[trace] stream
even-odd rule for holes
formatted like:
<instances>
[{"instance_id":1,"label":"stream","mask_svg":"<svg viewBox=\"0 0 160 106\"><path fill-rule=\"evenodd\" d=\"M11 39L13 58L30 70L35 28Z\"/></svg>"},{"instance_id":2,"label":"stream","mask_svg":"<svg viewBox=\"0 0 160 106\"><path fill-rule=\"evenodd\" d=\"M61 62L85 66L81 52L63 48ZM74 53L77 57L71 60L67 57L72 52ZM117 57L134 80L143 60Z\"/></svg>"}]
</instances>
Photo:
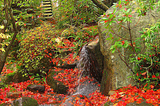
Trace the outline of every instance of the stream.
<instances>
[{"instance_id":1,"label":"stream","mask_svg":"<svg viewBox=\"0 0 160 106\"><path fill-rule=\"evenodd\" d=\"M68 105L67 101L68 101L71 99L70 96L80 94L86 96L88 98L89 98L91 93L95 92L95 91L100 89L100 87L96 84L98 83L96 79L92 78L92 80L86 80L83 82L80 81L82 77L90 77L90 73L89 72L92 66L92 65L91 61L89 57L90 55L87 49L87 45L88 44L84 45L80 53L80 59L77 65L77 67L78 67L80 71L78 76L79 78L77 82L78 82L78 86L75 88L76 90L73 94L69 95L67 100L66 100L66 104L65 102L63 103L62 104L62 105L71 106L69 105ZM59 106L55 104L45 104L43 105L38 105L41 106Z\"/></svg>"}]
</instances>

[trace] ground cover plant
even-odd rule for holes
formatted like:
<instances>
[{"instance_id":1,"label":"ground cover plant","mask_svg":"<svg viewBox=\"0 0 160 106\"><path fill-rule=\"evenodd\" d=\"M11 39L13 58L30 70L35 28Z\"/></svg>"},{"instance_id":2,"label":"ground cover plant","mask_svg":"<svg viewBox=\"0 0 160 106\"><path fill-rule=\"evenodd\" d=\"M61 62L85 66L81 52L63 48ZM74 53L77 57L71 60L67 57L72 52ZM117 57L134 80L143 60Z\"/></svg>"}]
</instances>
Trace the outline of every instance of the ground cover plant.
<instances>
[{"instance_id":1,"label":"ground cover plant","mask_svg":"<svg viewBox=\"0 0 160 106\"><path fill-rule=\"evenodd\" d=\"M17 83L11 82L0 87L0 105L4 103L11 103L15 98L9 98L8 95L9 92L20 92L16 98L25 97L31 97L37 100L38 104L56 104L64 101L56 97L64 98L72 94L75 90L78 85L78 76L79 69L76 68L72 69L64 69L56 67L66 64L72 64L79 59L78 53L79 53L82 46L90 41L94 40L95 37L98 36L97 30L97 26L88 27L83 33L74 32L64 37L61 37L62 30L57 29L56 24L49 24L53 22L43 22L42 25L33 29L25 31L17 39L18 43L18 54L17 58L13 61L7 61L2 71L1 76L11 76L16 73L9 66L15 63L13 67L17 67L17 71L22 72L24 77L25 76L29 77L29 80L23 82ZM114 91L115 93L110 96L105 96L101 94L98 90L92 93L88 99L80 100L80 98L85 98L84 96L80 95L81 97L76 99L75 105L79 105L78 101L85 102L89 106L102 106L100 105L108 106L108 103L112 103L113 106L125 106L130 103L136 102L138 104L142 103L143 101L149 104L156 106L160 105L160 100L159 79L160 81L159 69L160 61L159 63L160 54L159 43L155 43L160 39L156 37L155 33L159 33L159 21L157 24L153 25L150 29L141 31L142 35L140 40L143 39L150 53L140 54L138 50L139 50L138 43L135 41L128 41L124 39L115 39L116 43L112 46L111 50L118 50L122 47L128 49L128 48L135 49L137 54L131 58L131 62L136 62L136 69L133 70L135 76L134 77L138 84L137 86L133 86L129 85ZM59 73L53 78L59 81L68 87L68 94L56 94L52 88L47 84L47 73L52 69ZM123 12L125 13L124 20L129 21L132 16L128 8L122 7L122 3L128 5L130 0L126 0L115 5L115 8L124 8ZM45 86L45 93L32 92L27 90L27 86L32 84L36 84ZM103 23L108 24L115 22L114 18L114 14L103 14ZM80 23L84 23L90 18L84 17L84 13L79 16ZM87 80L91 81L94 79L87 77L82 77L80 81L82 82ZM76 18L76 14L72 14L66 13L69 17ZM84 9L88 9L88 7L84 5L80 6ZM3 77L0 77L0 82L3 81ZM62 18L69 19L68 17L62 16ZM63 52L67 52L67 55L64 56ZM147 7L142 6L145 10ZM95 83L99 86L101 84ZM145 11L144 13L141 15L145 15ZM109 38L113 39L112 36ZM25 71L22 69L27 69ZM91 104L88 103L89 100ZM152 43L151 38L153 41ZM39 74L32 74L37 73ZM72 22L72 20L69 21Z\"/></svg>"}]
</instances>

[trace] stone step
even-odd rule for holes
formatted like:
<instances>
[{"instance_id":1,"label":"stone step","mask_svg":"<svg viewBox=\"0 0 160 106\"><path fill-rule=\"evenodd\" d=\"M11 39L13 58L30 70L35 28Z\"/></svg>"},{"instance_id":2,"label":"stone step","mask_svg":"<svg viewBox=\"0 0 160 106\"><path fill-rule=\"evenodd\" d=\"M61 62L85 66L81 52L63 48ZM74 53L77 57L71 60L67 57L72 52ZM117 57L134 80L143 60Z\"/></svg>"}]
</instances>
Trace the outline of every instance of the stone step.
<instances>
[{"instance_id":1,"label":"stone step","mask_svg":"<svg viewBox=\"0 0 160 106\"><path fill-rule=\"evenodd\" d=\"M52 13L52 10L47 10L45 11L43 12L45 13Z\"/></svg>"},{"instance_id":2,"label":"stone step","mask_svg":"<svg viewBox=\"0 0 160 106\"><path fill-rule=\"evenodd\" d=\"M43 3L51 3L51 1L43 1Z\"/></svg>"},{"instance_id":3,"label":"stone step","mask_svg":"<svg viewBox=\"0 0 160 106\"><path fill-rule=\"evenodd\" d=\"M51 2L43 2L43 6L44 5L50 4L51 6Z\"/></svg>"},{"instance_id":4,"label":"stone step","mask_svg":"<svg viewBox=\"0 0 160 106\"><path fill-rule=\"evenodd\" d=\"M51 7L53 5L49 4L43 4L43 7Z\"/></svg>"},{"instance_id":5,"label":"stone step","mask_svg":"<svg viewBox=\"0 0 160 106\"><path fill-rule=\"evenodd\" d=\"M43 0L43 6L42 6L44 10L42 19L48 19L53 18L52 15L53 15L52 12L52 7L51 0Z\"/></svg>"},{"instance_id":6,"label":"stone step","mask_svg":"<svg viewBox=\"0 0 160 106\"><path fill-rule=\"evenodd\" d=\"M44 17L41 19L50 19L54 17L51 16L46 16L48 17Z\"/></svg>"},{"instance_id":7,"label":"stone step","mask_svg":"<svg viewBox=\"0 0 160 106\"><path fill-rule=\"evenodd\" d=\"M43 0L43 2L52 2L49 0Z\"/></svg>"},{"instance_id":8,"label":"stone step","mask_svg":"<svg viewBox=\"0 0 160 106\"><path fill-rule=\"evenodd\" d=\"M43 13L43 15L48 15L46 16L51 15L52 15L52 13Z\"/></svg>"},{"instance_id":9,"label":"stone step","mask_svg":"<svg viewBox=\"0 0 160 106\"><path fill-rule=\"evenodd\" d=\"M43 7L43 9L48 10L52 10L52 8L50 7Z\"/></svg>"}]
</instances>

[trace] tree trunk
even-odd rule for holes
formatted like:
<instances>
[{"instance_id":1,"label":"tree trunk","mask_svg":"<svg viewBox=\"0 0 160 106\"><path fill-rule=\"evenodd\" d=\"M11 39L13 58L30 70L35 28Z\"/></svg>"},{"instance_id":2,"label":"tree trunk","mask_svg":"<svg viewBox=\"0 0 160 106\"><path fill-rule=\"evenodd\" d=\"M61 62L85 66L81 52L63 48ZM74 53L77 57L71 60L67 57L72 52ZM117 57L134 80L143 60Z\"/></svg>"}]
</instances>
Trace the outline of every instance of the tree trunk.
<instances>
[{"instance_id":1,"label":"tree trunk","mask_svg":"<svg viewBox=\"0 0 160 106\"><path fill-rule=\"evenodd\" d=\"M97 0L92 0L93 3L103 10L106 11L109 9L104 3Z\"/></svg>"},{"instance_id":2,"label":"tree trunk","mask_svg":"<svg viewBox=\"0 0 160 106\"><path fill-rule=\"evenodd\" d=\"M0 74L2 72L4 65L6 61L6 59L9 53L9 51L15 39L18 32L17 28L15 24L15 20L13 16L12 9L11 8L7 9L9 10L9 14L10 16L12 21L11 21L13 26L14 34L10 43L5 52L4 52L2 57L0 61L1 62L0 65ZM10 7L10 0L8 0L8 4ZM5 0L4 0L5 2L7 1ZM5 5L5 4L4 3L4 5ZM7 7L6 6L6 8L7 8Z\"/></svg>"}]
</instances>

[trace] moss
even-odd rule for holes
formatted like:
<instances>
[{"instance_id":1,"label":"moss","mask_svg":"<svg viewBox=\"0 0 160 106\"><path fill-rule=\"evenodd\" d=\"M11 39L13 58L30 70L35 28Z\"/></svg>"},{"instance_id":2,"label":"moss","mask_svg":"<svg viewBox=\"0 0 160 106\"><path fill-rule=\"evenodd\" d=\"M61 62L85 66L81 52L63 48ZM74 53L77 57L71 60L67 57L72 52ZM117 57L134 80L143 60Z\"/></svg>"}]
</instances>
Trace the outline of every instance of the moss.
<instances>
[{"instance_id":1,"label":"moss","mask_svg":"<svg viewBox=\"0 0 160 106\"><path fill-rule=\"evenodd\" d=\"M22 97L22 105L25 106L39 106L36 100L28 97ZM14 106L19 106L19 100L20 99L16 100L13 102Z\"/></svg>"}]
</instances>

